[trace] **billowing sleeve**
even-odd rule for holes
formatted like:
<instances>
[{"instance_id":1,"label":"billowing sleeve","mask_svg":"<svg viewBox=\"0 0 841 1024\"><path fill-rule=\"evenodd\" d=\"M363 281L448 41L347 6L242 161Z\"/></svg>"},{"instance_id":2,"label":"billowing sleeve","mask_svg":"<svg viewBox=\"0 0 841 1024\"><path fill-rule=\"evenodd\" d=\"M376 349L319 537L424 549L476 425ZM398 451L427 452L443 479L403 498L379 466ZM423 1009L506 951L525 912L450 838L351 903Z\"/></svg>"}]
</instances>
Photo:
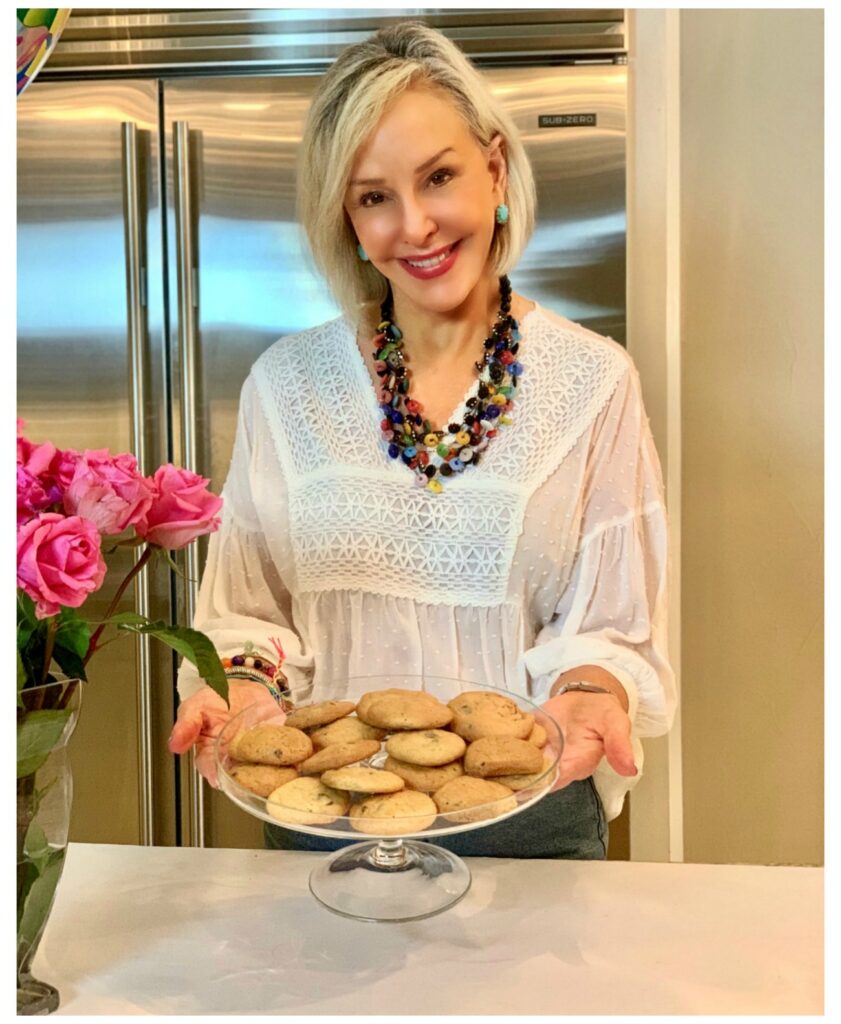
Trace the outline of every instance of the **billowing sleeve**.
<instances>
[{"instance_id":1,"label":"billowing sleeve","mask_svg":"<svg viewBox=\"0 0 841 1024\"><path fill-rule=\"evenodd\" d=\"M283 481L277 461L266 456L272 442L252 376L243 384L231 463L222 494L224 500L220 529L210 536L206 565L203 571L193 625L210 638L221 658L242 653L246 643L251 642L255 655L276 664L278 657L273 638L281 643L285 656L283 666L293 697L308 690L313 664L312 655L306 652L292 620L292 598L270 553L264 528L253 496L259 473L275 472L271 480L273 522L279 521L278 510L285 500ZM184 659L178 672L178 693L183 700L204 685L192 664Z\"/></svg>"},{"instance_id":2,"label":"billowing sleeve","mask_svg":"<svg viewBox=\"0 0 841 1024\"><path fill-rule=\"evenodd\" d=\"M660 465L643 404L637 371L629 361L628 369L595 424L583 482L581 532L571 575L552 617L537 633L534 646L523 654L536 702L544 702L557 675L585 664L599 665L615 676L627 691L635 757L639 770L642 766L642 749L638 738L662 735L670 729L676 709L676 684L667 653L667 601L668 529ZM604 758L595 778L609 774L619 780ZM609 819L618 813L624 793L616 793L619 807L606 808ZM624 791L632 784L623 782Z\"/></svg>"}]
</instances>

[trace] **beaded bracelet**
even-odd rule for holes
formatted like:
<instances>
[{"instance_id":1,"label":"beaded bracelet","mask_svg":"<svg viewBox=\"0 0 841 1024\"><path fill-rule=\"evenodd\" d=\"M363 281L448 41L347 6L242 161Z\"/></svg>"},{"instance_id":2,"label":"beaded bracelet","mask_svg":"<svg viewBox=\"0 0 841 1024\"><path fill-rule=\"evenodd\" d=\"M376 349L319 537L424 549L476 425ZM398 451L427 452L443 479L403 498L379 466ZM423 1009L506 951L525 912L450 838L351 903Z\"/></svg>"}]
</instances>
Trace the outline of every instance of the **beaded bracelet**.
<instances>
[{"instance_id":1,"label":"beaded bracelet","mask_svg":"<svg viewBox=\"0 0 841 1024\"><path fill-rule=\"evenodd\" d=\"M251 655L242 654L220 659L227 678L253 681L259 683L267 689L274 699L284 710L289 711L293 706L287 678L280 668L268 661Z\"/></svg>"}]
</instances>

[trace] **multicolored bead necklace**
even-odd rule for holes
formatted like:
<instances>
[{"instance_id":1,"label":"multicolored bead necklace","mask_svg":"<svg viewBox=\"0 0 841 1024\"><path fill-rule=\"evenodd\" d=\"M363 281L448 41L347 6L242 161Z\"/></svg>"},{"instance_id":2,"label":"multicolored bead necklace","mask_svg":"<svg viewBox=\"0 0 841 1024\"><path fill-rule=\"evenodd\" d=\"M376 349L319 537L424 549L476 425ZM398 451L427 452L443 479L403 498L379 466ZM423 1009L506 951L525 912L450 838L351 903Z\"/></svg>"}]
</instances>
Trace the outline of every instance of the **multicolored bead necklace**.
<instances>
[{"instance_id":1,"label":"multicolored bead necklace","mask_svg":"<svg viewBox=\"0 0 841 1024\"><path fill-rule=\"evenodd\" d=\"M500 308L490 334L485 341L483 358L475 364L479 377L478 394L467 399L462 423L449 423L446 431L433 430L429 420L422 418L423 405L409 397L410 374L405 364L402 333L393 322L389 298L381 305L381 321L373 338L375 366L381 385L379 398L384 417L380 426L391 458L401 458L416 474L416 484L434 493L442 492L442 480L461 472L469 465L476 465L490 440L497 435L500 424L511 424L512 399L524 366L516 360L520 337L518 321L510 315L511 285L507 275L500 279Z\"/></svg>"}]
</instances>

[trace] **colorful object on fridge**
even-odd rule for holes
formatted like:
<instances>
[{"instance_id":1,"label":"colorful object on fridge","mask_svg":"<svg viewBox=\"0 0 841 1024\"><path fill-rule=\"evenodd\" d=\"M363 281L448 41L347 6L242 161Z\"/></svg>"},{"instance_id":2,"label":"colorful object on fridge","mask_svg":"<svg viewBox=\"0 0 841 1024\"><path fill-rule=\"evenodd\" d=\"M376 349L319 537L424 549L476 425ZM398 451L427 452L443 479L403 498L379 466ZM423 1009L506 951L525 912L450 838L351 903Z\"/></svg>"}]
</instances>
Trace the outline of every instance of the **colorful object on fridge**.
<instances>
[{"instance_id":1,"label":"colorful object on fridge","mask_svg":"<svg viewBox=\"0 0 841 1024\"><path fill-rule=\"evenodd\" d=\"M35 77L54 48L72 10L71 9L17 9L17 94L18 96Z\"/></svg>"}]
</instances>

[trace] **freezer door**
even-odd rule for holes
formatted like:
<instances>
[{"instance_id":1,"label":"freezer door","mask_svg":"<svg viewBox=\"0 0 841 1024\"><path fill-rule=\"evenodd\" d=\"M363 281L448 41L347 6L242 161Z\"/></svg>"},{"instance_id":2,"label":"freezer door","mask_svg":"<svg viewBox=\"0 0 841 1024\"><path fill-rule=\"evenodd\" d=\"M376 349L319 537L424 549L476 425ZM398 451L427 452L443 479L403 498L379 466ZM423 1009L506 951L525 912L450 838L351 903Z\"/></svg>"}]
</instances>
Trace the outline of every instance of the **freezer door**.
<instances>
[{"instance_id":1,"label":"freezer door","mask_svg":"<svg viewBox=\"0 0 841 1024\"><path fill-rule=\"evenodd\" d=\"M551 67L488 69L483 72L517 125L532 164L537 190L536 230L515 272L511 276L514 289L574 321L625 345L626 275L626 144L627 66L609 63Z\"/></svg>"},{"instance_id":2,"label":"freezer door","mask_svg":"<svg viewBox=\"0 0 841 1024\"><path fill-rule=\"evenodd\" d=\"M157 85L153 82L60 83L35 81L18 100L18 252L18 406L28 437L79 450L108 447L114 453L132 450L145 454L145 473L167 459L163 327ZM83 711L71 747L75 787L70 840L114 843L175 842L174 759L158 761L156 768L141 754L162 743L173 719L172 655L161 648L145 652L133 636L127 635L100 650L88 666L90 678L83 691ZM101 619L134 557L124 549L109 558L111 568L106 586L85 603L83 615ZM150 614L170 618L170 572L163 564L148 571ZM119 608L134 608L131 591Z\"/></svg>"},{"instance_id":3,"label":"freezer door","mask_svg":"<svg viewBox=\"0 0 841 1024\"><path fill-rule=\"evenodd\" d=\"M174 423L181 422L184 402L196 411L185 423L185 449L175 448L180 459L194 452L198 468L220 489L229 465L240 388L254 360L277 338L337 315L339 309L312 267L295 220L295 159L307 106L318 80L314 75L296 76L178 79L164 84L164 113L167 177L167 252L180 255L169 266L169 294L183 299L173 303L173 373ZM488 69L484 72L520 128L534 166L539 202L537 231L512 280L517 290L566 316L624 341L625 165L625 67L608 64L575 67ZM212 846L260 846L261 825L232 806L223 795L204 786L184 803L183 833ZM188 595L182 590L180 609L189 606ZM204 815L203 829L192 819ZM186 793L192 780L182 775Z\"/></svg>"}]
</instances>

